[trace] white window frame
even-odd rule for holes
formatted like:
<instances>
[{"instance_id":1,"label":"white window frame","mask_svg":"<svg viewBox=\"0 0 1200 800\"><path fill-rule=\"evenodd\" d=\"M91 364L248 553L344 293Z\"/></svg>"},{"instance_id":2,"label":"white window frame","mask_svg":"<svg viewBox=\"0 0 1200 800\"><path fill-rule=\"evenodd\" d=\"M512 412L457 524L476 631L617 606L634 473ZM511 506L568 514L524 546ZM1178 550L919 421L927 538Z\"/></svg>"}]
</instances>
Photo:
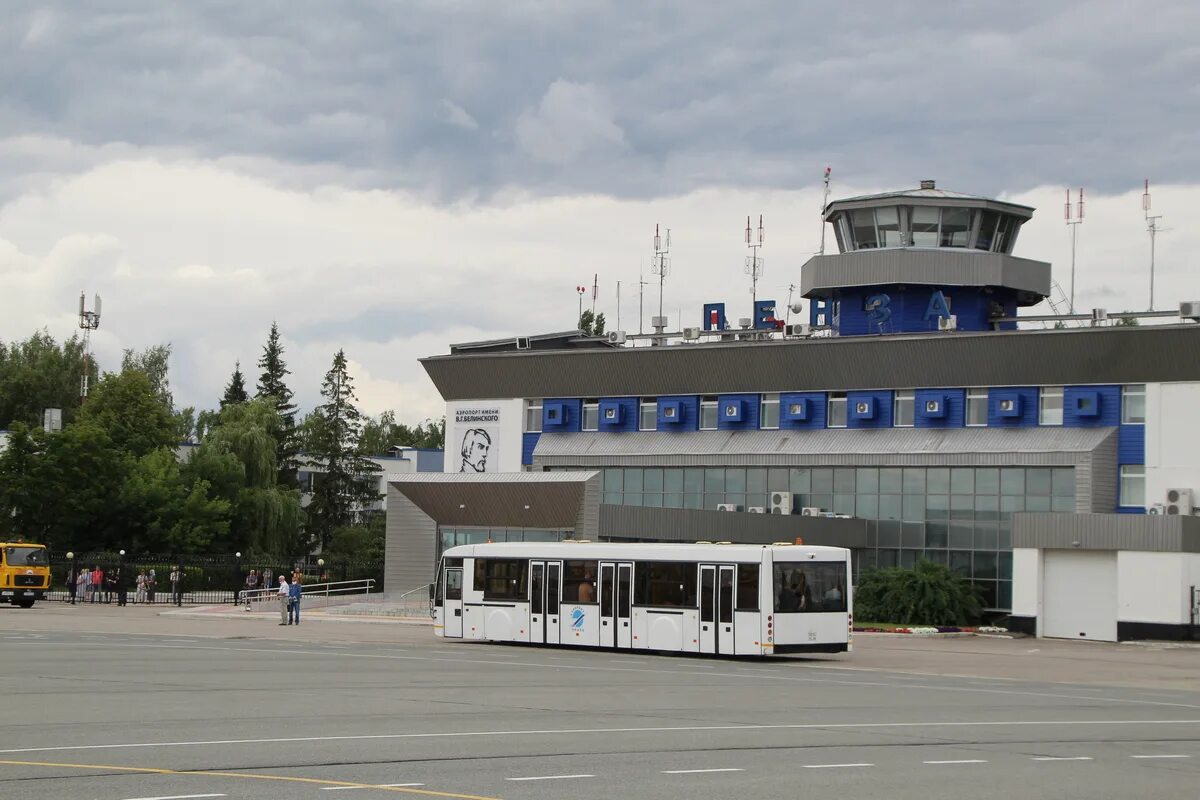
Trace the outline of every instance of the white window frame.
<instances>
[{"instance_id":1,"label":"white window frame","mask_svg":"<svg viewBox=\"0 0 1200 800\"><path fill-rule=\"evenodd\" d=\"M639 403L638 429L642 431L653 431L657 430L657 413L658 403L657 398L650 398L642 397ZM649 413L649 424L647 427L647 413Z\"/></svg>"},{"instance_id":2,"label":"white window frame","mask_svg":"<svg viewBox=\"0 0 1200 800\"><path fill-rule=\"evenodd\" d=\"M524 432L529 433L538 433L542 432L543 413L544 401L540 399L536 400L526 399L525 404L524 427Z\"/></svg>"},{"instance_id":3,"label":"white window frame","mask_svg":"<svg viewBox=\"0 0 1200 800\"><path fill-rule=\"evenodd\" d=\"M966 397L964 413L964 425L972 427L981 427L987 425L988 417L988 390L985 388L969 388L966 393ZM982 404L982 421L971 422L972 401L975 401L976 407Z\"/></svg>"},{"instance_id":4,"label":"white window frame","mask_svg":"<svg viewBox=\"0 0 1200 800\"><path fill-rule=\"evenodd\" d=\"M915 427L915 391L909 390L895 391L893 402L893 427ZM902 404L907 404L908 408L908 422L901 422L901 408Z\"/></svg>"},{"instance_id":5,"label":"white window frame","mask_svg":"<svg viewBox=\"0 0 1200 800\"><path fill-rule=\"evenodd\" d=\"M1121 424L1145 424L1146 412L1146 386L1142 384L1122 386ZM1141 401L1141 419L1133 420L1129 419L1128 409L1129 397L1140 397Z\"/></svg>"},{"instance_id":6,"label":"white window frame","mask_svg":"<svg viewBox=\"0 0 1200 800\"><path fill-rule=\"evenodd\" d=\"M599 430L599 423L600 419L598 399L588 399L583 401L581 419L581 431L594 432ZM589 426L589 416L592 421Z\"/></svg>"},{"instance_id":7,"label":"white window frame","mask_svg":"<svg viewBox=\"0 0 1200 800\"><path fill-rule=\"evenodd\" d=\"M831 392L827 394L826 425L827 428L844 428L848 427L848 402L846 392ZM834 424L834 410L835 406L840 406L840 416L841 420L840 424Z\"/></svg>"},{"instance_id":8,"label":"white window frame","mask_svg":"<svg viewBox=\"0 0 1200 800\"><path fill-rule=\"evenodd\" d=\"M780 393L765 393L760 396L760 402L759 425L760 429L771 430L780 428L781 415ZM766 424L768 408L774 407L774 424L770 425Z\"/></svg>"},{"instance_id":9,"label":"white window frame","mask_svg":"<svg viewBox=\"0 0 1200 800\"><path fill-rule=\"evenodd\" d=\"M1064 424L1065 395L1065 386L1046 386L1039 389L1039 411L1038 415L1039 425L1050 426L1060 426ZM1057 420L1052 416L1048 417L1046 403L1047 399L1058 397Z\"/></svg>"},{"instance_id":10,"label":"white window frame","mask_svg":"<svg viewBox=\"0 0 1200 800\"><path fill-rule=\"evenodd\" d=\"M1129 507L1146 507L1146 470L1144 465L1121 465L1119 479L1119 505Z\"/></svg>"},{"instance_id":11,"label":"white window frame","mask_svg":"<svg viewBox=\"0 0 1200 800\"><path fill-rule=\"evenodd\" d=\"M699 411L699 430L717 430L719 421L719 402L717 396L705 396L700 398ZM711 424L706 425L706 417L710 418Z\"/></svg>"}]
</instances>

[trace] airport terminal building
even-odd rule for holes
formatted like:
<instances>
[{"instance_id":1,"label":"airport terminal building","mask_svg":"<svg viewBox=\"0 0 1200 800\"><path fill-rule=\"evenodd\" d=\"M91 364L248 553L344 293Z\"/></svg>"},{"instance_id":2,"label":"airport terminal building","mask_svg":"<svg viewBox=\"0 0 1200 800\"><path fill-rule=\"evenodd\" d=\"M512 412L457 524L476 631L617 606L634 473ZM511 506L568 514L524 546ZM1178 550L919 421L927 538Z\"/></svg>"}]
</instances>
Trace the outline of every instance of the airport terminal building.
<instances>
[{"instance_id":1,"label":"airport terminal building","mask_svg":"<svg viewBox=\"0 0 1200 800\"><path fill-rule=\"evenodd\" d=\"M813 257L799 269L806 314L803 324L784 325L772 300L755 301L748 317L732 320L721 302L697 308L697 325L672 332L656 317L653 334L588 337L577 331L458 345L421 361L447 404L446 471L400 477L388 483L388 586L417 586L430 582L438 555L445 547L472 542L574 538L657 541L805 542L851 547L857 568L912 565L923 558L950 565L976 582L990 611L1011 614L1011 626L1043 635L1106 639L1194 637L1200 572L1200 522L1192 513L1192 494L1200 488L1200 325L1200 304L1180 303L1161 324L1114 323L1101 309L1018 327L1018 311L1051 295L1051 264L1011 255L1029 207L940 190L927 181L919 189L833 201L825 211L840 253Z\"/></svg>"}]
</instances>

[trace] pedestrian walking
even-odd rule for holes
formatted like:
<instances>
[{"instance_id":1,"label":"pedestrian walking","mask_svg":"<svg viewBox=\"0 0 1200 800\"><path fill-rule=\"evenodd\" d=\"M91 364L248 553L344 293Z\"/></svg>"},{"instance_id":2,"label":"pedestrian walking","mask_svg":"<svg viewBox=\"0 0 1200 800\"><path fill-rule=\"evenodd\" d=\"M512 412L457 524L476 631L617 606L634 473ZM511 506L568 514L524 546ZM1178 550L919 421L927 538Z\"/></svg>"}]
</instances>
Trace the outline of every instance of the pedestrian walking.
<instances>
[{"instance_id":1,"label":"pedestrian walking","mask_svg":"<svg viewBox=\"0 0 1200 800\"><path fill-rule=\"evenodd\" d=\"M181 567L177 565L172 571L169 576L172 592L172 601L176 606L181 606L182 602L182 595L183 573Z\"/></svg>"},{"instance_id":2,"label":"pedestrian walking","mask_svg":"<svg viewBox=\"0 0 1200 800\"><path fill-rule=\"evenodd\" d=\"M288 624L300 625L300 608L302 592L302 577L301 573L297 571L293 575L292 581L289 590L289 607Z\"/></svg>"},{"instance_id":3,"label":"pedestrian walking","mask_svg":"<svg viewBox=\"0 0 1200 800\"><path fill-rule=\"evenodd\" d=\"M117 595L117 602L118 606L126 606L128 601L128 595L129 581L127 575L127 571L125 567L119 567L116 573L115 580L115 587Z\"/></svg>"},{"instance_id":4,"label":"pedestrian walking","mask_svg":"<svg viewBox=\"0 0 1200 800\"><path fill-rule=\"evenodd\" d=\"M76 597L77 588L76 575L76 570L72 568L69 568L66 575L66 586L69 596L69 601L74 604Z\"/></svg>"},{"instance_id":5,"label":"pedestrian walking","mask_svg":"<svg viewBox=\"0 0 1200 800\"><path fill-rule=\"evenodd\" d=\"M85 567L78 572L76 579L76 598L78 603L83 603L87 602L88 588L90 584L90 571Z\"/></svg>"},{"instance_id":6,"label":"pedestrian walking","mask_svg":"<svg viewBox=\"0 0 1200 800\"><path fill-rule=\"evenodd\" d=\"M156 571L151 567L147 576L146 586L147 590L148 602L152 604L155 602L156 596L156 587L157 583L156 578Z\"/></svg>"},{"instance_id":7,"label":"pedestrian walking","mask_svg":"<svg viewBox=\"0 0 1200 800\"><path fill-rule=\"evenodd\" d=\"M277 595L281 618L279 625L288 625L288 619L290 588L285 576L281 574L278 578L278 586Z\"/></svg>"},{"instance_id":8,"label":"pedestrian walking","mask_svg":"<svg viewBox=\"0 0 1200 800\"><path fill-rule=\"evenodd\" d=\"M147 576L145 570L140 570L136 580L135 603L145 603L147 599Z\"/></svg>"},{"instance_id":9,"label":"pedestrian walking","mask_svg":"<svg viewBox=\"0 0 1200 800\"><path fill-rule=\"evenodd\" d=\"M111 604L116 588L117 577L119 573L119 568L116 570L111 570L105 575L104 588L104 604Z\"/></svg>"}]
</instances>

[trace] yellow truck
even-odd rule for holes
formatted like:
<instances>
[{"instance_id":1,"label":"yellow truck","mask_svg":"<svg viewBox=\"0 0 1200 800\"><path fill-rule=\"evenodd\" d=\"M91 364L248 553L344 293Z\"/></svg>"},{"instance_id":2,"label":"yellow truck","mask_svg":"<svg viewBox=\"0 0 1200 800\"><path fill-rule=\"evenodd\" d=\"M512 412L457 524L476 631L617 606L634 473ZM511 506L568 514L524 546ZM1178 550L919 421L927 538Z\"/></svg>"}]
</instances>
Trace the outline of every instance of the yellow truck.
<instances>
[{"instance_id":1,"label":"yellow truck","mask_svg":"<svg viewBox=\"0 0 1200 800\"><path fill-rule=\"evenodd\" d=\"M0 602L6 601L23 608L31 608L37 599L41 599L50 586L49 552L44 545L17 542L13 543L0 543Z\"/></svg>"}]
</instances>

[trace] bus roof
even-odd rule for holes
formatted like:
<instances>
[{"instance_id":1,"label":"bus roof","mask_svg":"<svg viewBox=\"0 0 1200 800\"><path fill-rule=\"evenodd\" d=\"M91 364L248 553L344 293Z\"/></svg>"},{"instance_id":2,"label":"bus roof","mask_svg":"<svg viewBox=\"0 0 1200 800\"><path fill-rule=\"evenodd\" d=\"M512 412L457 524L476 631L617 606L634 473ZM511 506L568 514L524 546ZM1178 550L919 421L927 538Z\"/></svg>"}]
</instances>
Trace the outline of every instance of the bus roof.
<instances>
[{"instance_id":1,"label":"bus roof","mask_svg":"<svg viewBox=\"0 0 1200 800\"><path fill-rule=\"evenodd\" d=\"M781 544L777 545L692 543L638 543L563 541L554 542L493 543L455 546L446 550L443 555L451 557L511 557L574 560L580 559L688 561L705 562L761 562L764 550L772 551L775 560L806 558L825 561L847 559L849 551L844 548L826 546Z\"/></svg>"}]
</instances>

